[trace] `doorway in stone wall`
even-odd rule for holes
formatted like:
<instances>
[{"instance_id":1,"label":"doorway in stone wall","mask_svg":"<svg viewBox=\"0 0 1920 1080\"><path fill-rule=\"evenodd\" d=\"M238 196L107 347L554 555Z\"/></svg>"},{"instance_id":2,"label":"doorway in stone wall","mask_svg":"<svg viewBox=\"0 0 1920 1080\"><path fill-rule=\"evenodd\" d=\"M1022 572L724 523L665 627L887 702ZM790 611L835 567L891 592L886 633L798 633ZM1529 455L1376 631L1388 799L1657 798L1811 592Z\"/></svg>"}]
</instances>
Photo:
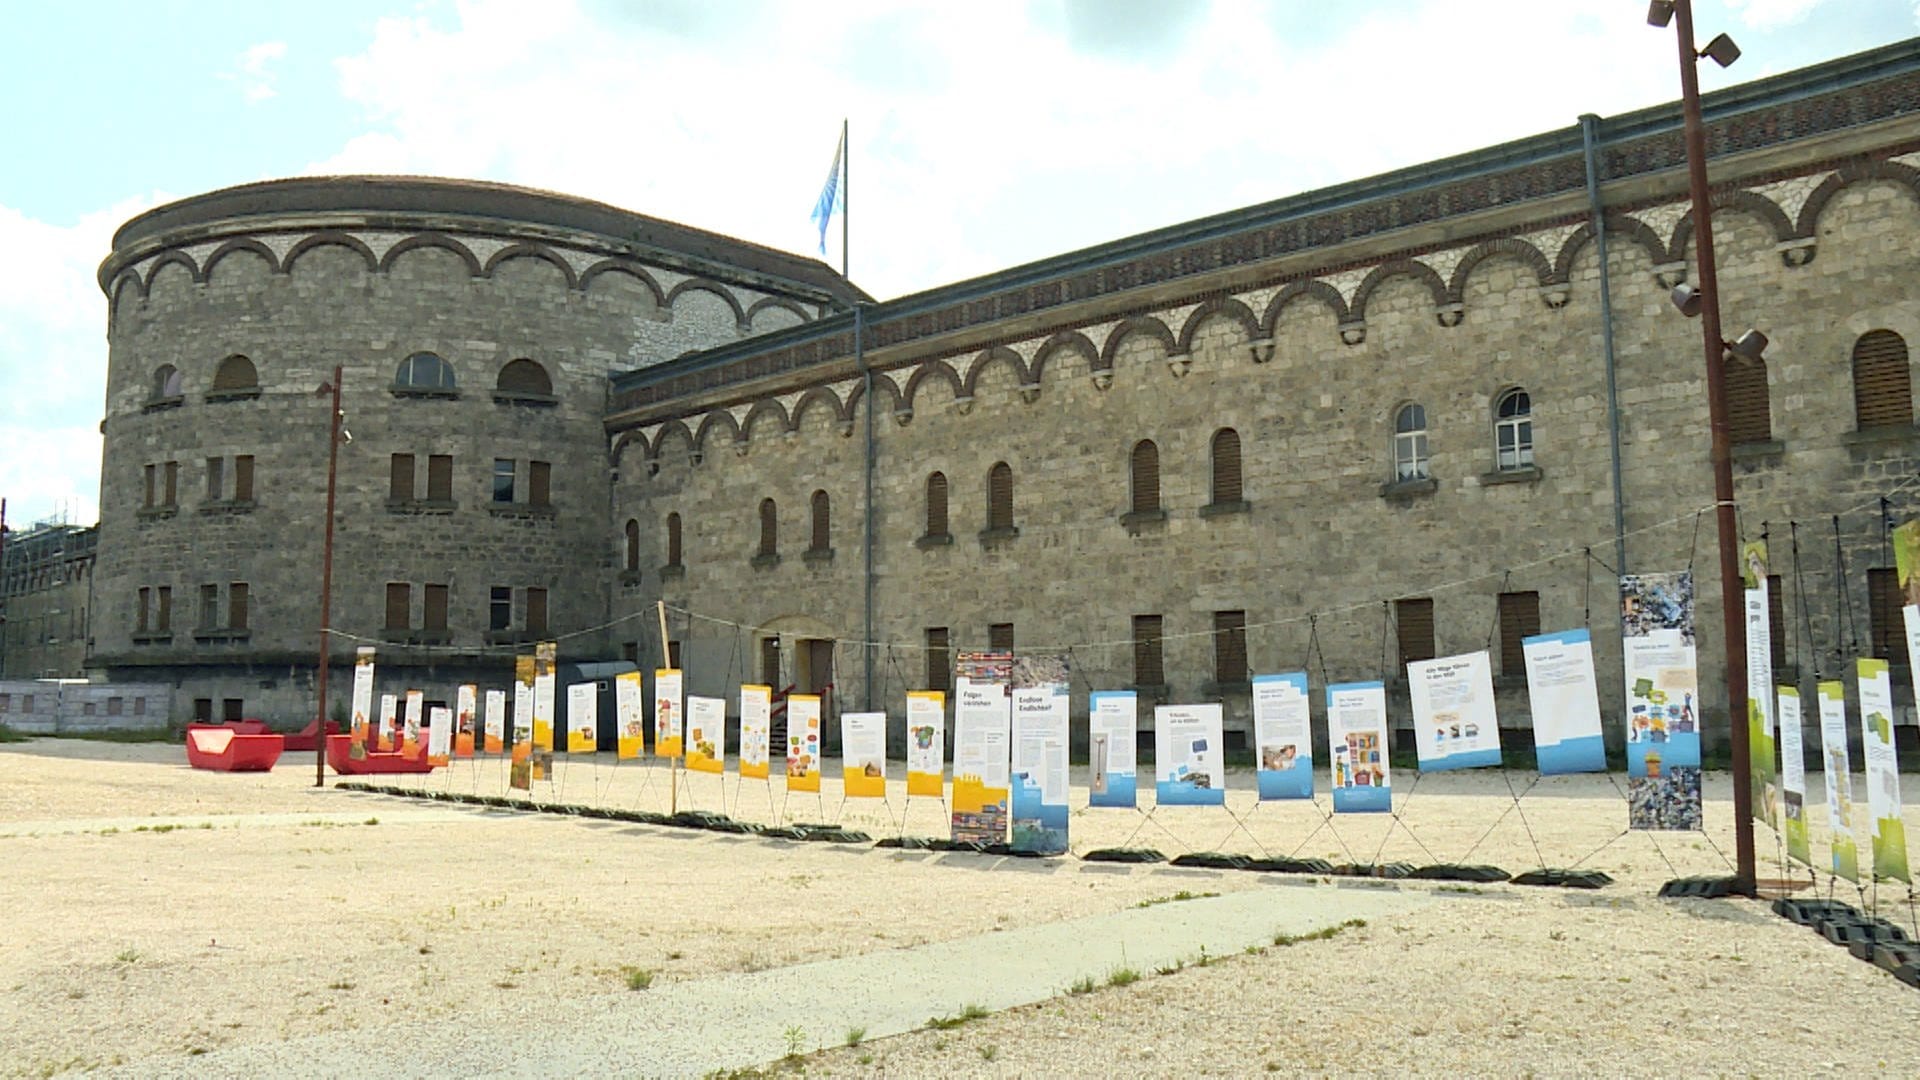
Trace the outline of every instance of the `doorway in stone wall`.
<instances>
[{"instance_id":1,"label":"doorway in stone wall","mask_svg":"<svg viewBox=\"0 0 1920 1080\"><path fill-rule=\"evenodd\" d=\"M821 713L824 718L833 716L832 696L834 677L834 641L830 639L802 638L795 645L795 693L821 695Z\"/></svg>"}]
</instances>

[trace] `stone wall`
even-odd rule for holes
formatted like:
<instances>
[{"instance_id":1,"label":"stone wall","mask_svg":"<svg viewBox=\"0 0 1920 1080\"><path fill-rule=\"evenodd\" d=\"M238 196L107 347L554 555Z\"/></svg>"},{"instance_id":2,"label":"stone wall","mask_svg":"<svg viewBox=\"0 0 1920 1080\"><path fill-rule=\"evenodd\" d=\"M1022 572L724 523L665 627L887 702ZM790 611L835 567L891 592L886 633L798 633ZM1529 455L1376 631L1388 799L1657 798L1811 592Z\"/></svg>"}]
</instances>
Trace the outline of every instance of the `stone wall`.
<instances>
[{"instance_id":1,"label":"stone wall","mask_svg":"<svg viewBox=\"0 0 1920 1080\"><path fill-rule=\"evenodd\" d=\"M172 696L168 686L152 684L104 684L65 680L0 680L0 723L18 733L44 735L77 734L105 731L142 731L181 725L185 718L172 716Z\"/></svg>"}]
</instances>

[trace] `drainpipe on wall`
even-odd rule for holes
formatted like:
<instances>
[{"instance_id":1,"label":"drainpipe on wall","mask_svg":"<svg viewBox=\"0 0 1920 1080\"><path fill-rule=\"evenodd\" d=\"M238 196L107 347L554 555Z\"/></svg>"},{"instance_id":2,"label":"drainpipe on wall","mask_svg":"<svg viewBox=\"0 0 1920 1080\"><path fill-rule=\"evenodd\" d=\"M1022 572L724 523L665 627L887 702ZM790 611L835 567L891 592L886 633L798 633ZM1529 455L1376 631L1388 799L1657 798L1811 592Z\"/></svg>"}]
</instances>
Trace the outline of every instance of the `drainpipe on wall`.
<instances>
[{"instance_id":1,"label":"drainpipe on wall","mask_svg":"<svg viewBox=\"0 0 1920 1080\"><path fill-rule=\"evenodd\" d=\"M874 625L875 582L874 563L874 483L876 452L874 434L874 389L873 374L864 355L864 322L863 305L855 301L854 344L856 362L862 376L862 401L864 416L863 576L864 582L864 610L862 644L863 670L863 710L873 710Z\"/></svg>"},{"instance_id":2,"label":"drainpipe on wall","mask_svg":"<svg viewBox=\"0 0 1920 1080\"><path fill-rule=\"evenodd\" d=\"M1607 242L1599 183L1597 156L1600 118L1593 113L1579 116L1591 223L1599 262L1601 321L1607 402L1616 567L1619 574L1628 574L1625 538L1620 425L1617 391L1616 362Z\"/></svg>"}]
</instances>

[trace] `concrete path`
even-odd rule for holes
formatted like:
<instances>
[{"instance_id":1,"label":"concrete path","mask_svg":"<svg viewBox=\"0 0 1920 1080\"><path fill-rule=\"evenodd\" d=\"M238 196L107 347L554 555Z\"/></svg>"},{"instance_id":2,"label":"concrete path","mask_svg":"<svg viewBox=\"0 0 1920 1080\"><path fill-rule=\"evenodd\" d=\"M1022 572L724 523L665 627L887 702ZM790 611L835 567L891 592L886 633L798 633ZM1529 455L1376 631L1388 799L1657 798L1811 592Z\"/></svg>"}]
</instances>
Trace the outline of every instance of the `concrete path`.
<instances>
[{"instance_id":1,"label":"concrete path","mask_svg":"<svg viewBox=\"0 0 1920 1080\"><path fill-rule=\"evenodd\" d=\"M109 1075L142 1076L436 1077L691 1076L770 1063L788 1052L787 1031L798 1030L803 1051L841 1044L849 1030L863 1027L869 1040L922 1028L933 1017L955 1016L971 1005L995 1011L1056 997L1081 978L1101 984L1123 966L1151 979L1156 968L1270 944L1277 933L1304 934L1356 918L1372 921L1432 904L1430 895L1361 881L1329 885L1268 879L1260 888L903 949L657 986L649 991L580 997L567 1027L558 1026L551 1000L529 1005L525 1016L502 1015L491 1031L455 1030L450 1023L407 1022L281 1043L232 1047L191 1059L137 1062ZM1209 874L1168 873L1169 892L1206 890Z\"/></svg>"},{"instance_id":2,"label":"concrete path","mask_svg":"<svg viewBox=\"0 0 1920 1080\"><path fill-rule=\"evenodd\" d=\"M402 807L382 807L376 812L289 812L250 814L210 814L113 818L103 817L12 822L0 826L0 838L147 831L167 832L196 829L211 829L360 826L375 818L385 824L415 824L473 820L472 808Z\"/></svg>"}]
</instances>

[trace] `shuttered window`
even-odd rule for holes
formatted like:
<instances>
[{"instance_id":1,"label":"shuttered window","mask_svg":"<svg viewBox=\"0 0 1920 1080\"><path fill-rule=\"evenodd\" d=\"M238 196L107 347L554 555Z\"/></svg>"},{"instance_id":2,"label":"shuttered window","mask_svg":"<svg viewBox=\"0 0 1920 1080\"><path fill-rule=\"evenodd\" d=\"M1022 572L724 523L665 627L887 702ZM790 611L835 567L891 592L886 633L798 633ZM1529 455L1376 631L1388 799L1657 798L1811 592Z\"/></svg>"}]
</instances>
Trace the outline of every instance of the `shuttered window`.
<instances>
[{"instance_id":1,"label":"shuttered window","mask_svg":"<svg viewBox=\"0 0 1920 1080\"><path fill-rule=\"evenodd\" d=\"M1868 570L1869 607L1872 656L1886 659L1893 666L1906 666L1907 657L1901 593L1894 568Z\"/></svg>"},{"instance_id":2,"label":"shuttered window","mask_svg":"<svg viewBox=\"0 0 1920 1080\"><path fill-rule=\"evenodd\" d=\"M171 586L162 586L157 588L157 602L154 631L158 633L167 633L171 631Z\"/></svg>"},{"instance_id":3,"label":"shuttered window","mask_svg":"<svg viewBox=\"0 0 1920 1080\"><path fill-rule=\"evenodd\" d=\"M1211 503L1222 504L1239 502L1243 497L1241 447L1238 433L1233 428L1224 428L1215 433L1212 442L1212 470Z\"/></svg>"},{"instance_id":4,"label":"shuttered window","mask_svg":"<svg viewBox=\"0 0 1920 1080\"><path fill-rule=\"evenodd\" d=\"M1393 602L1398 646L1402 665L1408 662L1432 659L1436 656L1433 610L1433 601L1429 598L1402 598Z\"/></svg>"},{"instance_id":5,"label":"shuttered window","mask_svg":"<svg viewBox=\"0 0 1920 1080\"><path fill-rule=\"evenodd\" d=\"M816 490L811 497L811 538L810 549L818 553L831 549L830 516L830 502L828 494L823 490Z\"/></svg>"},{"instance_id":6,"label":"shuttered window","mask_svg":"<svg viewBox=\"0 0 1920 1080\"><path fill-rule=\"evenodd\" d=\"M1131 491L1131 511L1136 514L1153 512L1160 509L1160 489L1157 445L1152 440L1142 440L1133 447L1130 457Z\"/></svg>"},{"instance_id":7,"label":"shuttered window","mask_svg":"<svg viewBox=\"0 0 1920 1080\"><path fill-rule=\"evenodd\" d=\"M1781 672L1785 671L1787 665L1786 630L1782 579L1780 575L1770 575L1768 579L1769 641L1772 666L1776 674L1776 681L1798 682L1794 673L1783 679L1779 678Z\"/></svg>"},{"instance_id":8,"label":"shuttered window","mask_svg":"<svg viewBox=\"0 0 1920 1080\"><path fill-rule=\"evenodd\" d=\"M224 459L219 457L206 458L206 475L207 485L206 498L210 501L218 501L222 498L224 483Z\"/></svg>"},{"instance_id":9,"label":"shuttered window","mask_svg":"<svg viewBox=\"0 0 1920 1080\"><path fill-rule=\"evenodd\" d=\"M1162 615L1133 615L1134 682L1136 686L1162 686L1165 682L1162 647L1163 625Z\"/></svg>"},{"instance_id":10,"label":"shuttered window","mask_svg":"<svg viewBox=\"0 0 1920 1080\"><path fill-rule=\"evenodd\" d=\"M428 584L423 587L423 628L428 630L443 631L448 628L449 586L444 584Z\"/></svg>"},{"instance_id":11,"label":"shuttered window","mask_svg":"<svg viewBox=\"0 0 1920 1080\"><path fill-rule=\"evenodd\" d=\"M926 495L926 517L925 536L940 536L948 533L948 484L947 479L942 472L934 472L927 478Z\"/></svg>"},{"instance_id":12,"label":"shuttered window","mask_svg":"<svg viewBox=\"0 0 1920 1080\"><path fill-rule=\"evenodd\" d=\"M551 379L545 369L538 363L529 359L516 359L504 365L497 378L497 389L505 392L547 395L552 393Z\"/></svg>"},{"instance_id":13,"label":"shuttered window","mask_svg":"<svg viewBox=\"0 0 1920 1080\"><path fill-rule=\"evenodd\" d=\"M636 572L639 568L639 525L636 519L629 519L625 526L625 544L624 569L629 572Z\"/></svg>"},{"instance_id":14,"label":"shuttered window","mask_svg":"<svg viewBox=\"0 0 1920 1080\"><path fill-rule=\"evenodd\" d=\"M200 596L200 608L198 629L211 630L218 627L219 587L215 584L206 584L201 587Z\"/></svg>"},{"instance_id":15,"label":"shuttered window","mask_svg":"<svg viewBox=\"0 0 1920 1080\"><path fill-rule=\"evenodd\" d=\"M946 627L929 628L925 631L926 645L926 688L930 690L951 691L950 629Z\"/></svg>"},{"instance_id":16,"label":"shuttered window","mask_svg":"<svg viewBox=\"0 0 1920 1080\"><path fill-rule=\"evenodd\" d=\"M1245 611L1217 611L1214 617L1215 681L1222 684L1247 682L1249 677L1245 632L1246 620Z\"/></svg>"},{"instance_id":17,"label":"shuttered window","mask_svg":"<svg viewBox=\"0 0 1920 1080\"><path fill-rule=\"evenodd\" d=\"M145 633L149 631L151 615L151 595L152 591L150 587L140 587L137 594L138 601L136 633Z\"/></svg>"},{"instance_id":18,"label":"shuttered window","mask_svg":"<svg viewBox=\"0 0 1920 1080\"><path fill-rule=\"evenodd\" d=\"M386 601L385 628L391 630L399 630L408 629L410 625L410 585L406 583L387 583L386 588Z\"/></svg>"},{"instance_id":19,"label":"shuttered window","mask_svg":"<svg viewBox=\"0 0 1920 1080\"><path fill-rule=\"evenodd\" d=\"M1861 336L1853 347L1852 362L1857 426L1862 429L1888 425L1908 425L1913 423L1913 410L1907 348L1899 334L1886 330L1873 330Z\"/></svg>"},{"instance_id":20,"label":"shuttered window","mask_svg":"<svg viewBox=\"0 0 1920 1080\"><path fill-rule=\"evenodd\" d=\"M780 659L780 639L776 636L760 639L760 658L761 678L763 683L777 690L782 689Z\"/></svg>"},{"instance_id":21,"label":"shuttered window","mask_svg":"<svg viewBox=\"0 0 1920 1080\"><path fill-rule=\"evenodd\" d=\"M1010 466L1004 462L999 462L990 469L988 481L988 529L1009 529L1013 527L1013 479Z\"/></svg>"},{"instance_id":22,"label":"shuttered window","mask_svg":"<svg viewBox=\"0 0 1920 1080\"><path fill-rule=\"evenodd\" d=\"M243 355L232 355L222 361L216 371L211 387L213 391L248 389L258 387L257 370L251 361Z\"/></svg>"},{"instance_id":23,"label":"shuttered window","mask_svg":"<svg viewBox=\"0 0 1920 1080\"><path fill-rule=\"evenodd\" d=\"M249 629L250 619L250 589L247 583L235 582L229 584L228 611L228 629L236 631L244 631Z\"/></svg>"},{"instance_id":24,"label":"shuttered window","mask_svg":"<svg viewBox=\"0 0 1920 1080\"><path fill-rule=\"evenodd\" d=\"M233 499L237 502L251 502L254 497L254 457L250 455L242 455L234 457L234 488Z\"/></svg>"},{"instance_id":25,"label":"shuttered window","mask_svg":"<svg viewBox=\"0 0 1920 1080\"><path fill-rule=\"evenodd\" d=\"M990 650L1011 652L1014 648L1014 624L1010 623L990 624L988 631L988 644Z\"/></svg>"},{"instance_id":26,"label":"shuttered window","mask_svg":"<svg viewBox=\"0 0 1920 1080\"><path fill-rule=\"evenodd\" d=\"M1729 441L1734 445L1762 443L1772 439L1766 367L1764 361L1745 358L1729 353L1726 357L1724 370Z\"/></svg>"},{"instance_id":27,"label":"shuttered window","mask_svg":"<svg viewBox=\"0 0 1920 1080\"><path fill-rule=\"evenodd\" d=\"M527 588L526 593L526 631L535 634L544 634L548 632L548 597L546 588Z\"/></svg>"},{"instance_id":28,"label":"shuttered window","mask_svg":"<svg viewBox=\"0 0 1920 1080\"><path fill-rule=\"evenodd\" d=\"M667 543L668 565L679 566L682 561L682 519L676 511L668 515L666 523L667 527Z\"/></svg>"},{"instance_id":29,"label":"shuttered window","mask_svg":"<svg viewBox=\"0 0 1920 1080\"><path fill-rule=\"evenodd\" d=\"M1523 639L1540 633L1539 593L1533 591L1523 592L1504 592L1499 594L1497 604L1500 671L1502 675L1519 676L1525 673L1525 661L1522 643Z\"/></svg>"},{"instance_id":30,"label":"shuttered window","mask_svg":"<svg viewBox=\"0 0 1920 1080\"><path fill-rule=\"evenodd\" d=\"M777 554L777 508L774 500L770 498L762 499L759 510L759 521L760 529L758 554L764 556Z\"/></svg>"},{"instance_id":31,"label":"shuttered window","mask_svg":"<svg viewBox=\"0 0 1920 1080\"><path fill-rule=\"evenodd\" d=\"M144 506L150 508L155 506L157 465L148 463L144 468Z\"/></svg>"},{"instance_id":32,"label":"shuttered window","mask_svg":"<svg viewBox=\"0 0 1920 1080\"><path fill-rule=\"evenodd\" d=\"M427 496L429 500L445 502L452 500L452 457L448 455L431 455L429 459L428 469Z\"/></svg>"},{"instance_id":33,"label":"shuttered window","mask_svg":"<svg viewBox=\"0 0 1920 1080\"><path fill-rule=\"evenodd\" d=\"M530 506L545 507L551 505L551 464L543 461L529 461L529 502Z\"/></svg>"},{"instance_id":34,"label":"shuttered window","mask_svg":"<svg viewBox=\"0 0 1920 1080\"><path fill-rule=\"evenodd\" d=\"M389 499L396 501L408 501L414 499L415 462L413 454L392 454L390 461L390 482Z\"/></svg>"},{"instance_id":35,"label":"shuttered window","mask_svg":"<svg viewBox=\"0 0 1920 1080\"><path fill-rule=\"evenodd\" d=\"M178 481L179 466L177 461L166 461L164 465L164 505L171 507L177 505Z\"/></svg>"}]
</instances>

